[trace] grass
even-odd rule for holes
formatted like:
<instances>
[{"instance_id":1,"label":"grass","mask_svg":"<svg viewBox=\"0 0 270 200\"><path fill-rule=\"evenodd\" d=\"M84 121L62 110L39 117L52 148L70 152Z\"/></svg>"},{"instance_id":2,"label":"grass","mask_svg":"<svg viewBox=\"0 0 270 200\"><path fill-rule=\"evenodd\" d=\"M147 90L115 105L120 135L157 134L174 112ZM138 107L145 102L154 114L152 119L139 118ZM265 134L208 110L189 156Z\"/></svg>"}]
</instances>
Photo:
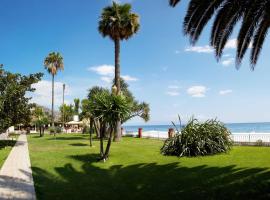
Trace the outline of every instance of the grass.
<instances>
[{"instance_id":1,"label":"grass","mask_svg":"<svg viewBox=\"0 0 270 200\"><path fill-rule=\"evenodd\" d=\"M124 138L122 142L112 144L111 158L105 163L96 162L99 144L96 140L93 147L89 148L88 135L62 135L55 138L52 136L47 136L40 138L37 136L28 136L31 162L37 195L38 199L89 199L93 200L112 199L227 199L265 199L270 198L270 147L235 147L227 154L223 154L212 156L192 158L187 158L167 157L160 154L159 150L162 145L162 141L148 139Z\"/></svg>"},{"instance_id":2,"label":"grass","mask_svg":"<svg viewBox=\"0 0 270 200\"><path fill-rule=\"evenodd\" d=\"M9 154L13 146L14 146L16 142L15 140L11 141L12 140L7 141L5 140L0 140L0 170L1 168Z\"/></svg>"}]
</instances>

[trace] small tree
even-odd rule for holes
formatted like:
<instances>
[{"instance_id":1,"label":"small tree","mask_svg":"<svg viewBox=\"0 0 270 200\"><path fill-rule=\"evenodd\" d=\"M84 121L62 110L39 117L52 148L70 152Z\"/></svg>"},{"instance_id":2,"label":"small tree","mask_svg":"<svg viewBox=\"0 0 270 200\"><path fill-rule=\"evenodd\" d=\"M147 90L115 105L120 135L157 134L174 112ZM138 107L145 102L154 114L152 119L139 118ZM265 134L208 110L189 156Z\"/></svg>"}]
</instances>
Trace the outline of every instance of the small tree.
<instances>
[{"instance_id":1,"label":"small tree","mask_svg":"<svg viewBox=\"0 0 270 200\"><path fill-rule=\"evenodd\" d=\"M49 123L49 119L45 112L44 111L42 107L40 107L36 106L33 112L34 120L34 122L39 129L40 137L44 136L44 126L45 126Z\"/></svg>"},{"instance_id":2,"label":"small tree","mask_svg":"<svg viewBox=\"0 0 270 200\"><path fill-rule=\"evenodd\" d=\"M131 104L127 100L125 96L112 94L107 91L103 91L94 95L91 99L90 106L91 111L94 118L94 125L97 132L99 132L100 138L100 159L104 161L108 160L113 134L116 130L115 129L117 121L121 121L131 114ZM104 152L103 142L106 136L106 132L107 134L108 141Z\"/></svg>"}]
</instances>

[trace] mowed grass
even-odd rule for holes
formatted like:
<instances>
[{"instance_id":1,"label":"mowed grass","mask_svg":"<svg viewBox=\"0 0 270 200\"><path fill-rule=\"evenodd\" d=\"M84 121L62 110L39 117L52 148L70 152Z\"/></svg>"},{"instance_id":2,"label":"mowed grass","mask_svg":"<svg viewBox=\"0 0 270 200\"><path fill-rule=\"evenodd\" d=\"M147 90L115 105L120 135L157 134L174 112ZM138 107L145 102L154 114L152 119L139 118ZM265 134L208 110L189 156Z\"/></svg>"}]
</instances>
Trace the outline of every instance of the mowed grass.
<instances>
[{"instance_id":1,"label":"mowed grass","mask_svg":"<svg viewBox=\"0 0 270 200\"><path fill-rule=\"evenodd\" d=\"M192 158L185 158L169 157L161 155L159 150L163 143L162 141L149 139L127 138L123 138L122 142L112 144L111 155L109 160L105 163L96 162L99 150L99 145L98 141L94 141L94 147L90 148L88 135L60 135L55 138L52 136L47 136L40 138L37 136L28 136L31 161L36 191L38 199L89 199L93 200L112 199L224 199L265 199L270 198L270 148L266 147L235 147L227 154L223 154L212 156Z\"/></svg>"},{"instance_id":2,"label":"mowed grass","mask_svg":"<svg viewBox=\"0 0 270 200\"><path fill-rule=\"evenodd\" d=\"M15 144L16 142L15 140L11 141L8 141L0 140L0 170L1 168L9 154L12 148Z\"/></svg>"}]
</instances>

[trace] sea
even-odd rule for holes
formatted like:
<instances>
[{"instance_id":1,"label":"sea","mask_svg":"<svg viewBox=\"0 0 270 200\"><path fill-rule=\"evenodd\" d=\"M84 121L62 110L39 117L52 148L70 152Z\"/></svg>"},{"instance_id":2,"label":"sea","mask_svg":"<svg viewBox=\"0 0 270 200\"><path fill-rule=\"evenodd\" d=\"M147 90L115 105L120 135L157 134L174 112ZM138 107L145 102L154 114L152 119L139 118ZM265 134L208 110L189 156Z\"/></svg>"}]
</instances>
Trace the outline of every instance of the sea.
<instances>
[{"instance_id":1,"label":"sea","mask_svg":"<svg viewBox=\"0 0 270 200\"><path fill-rule=\"evenodd\" d=\"M270 133L270 122L261 122L259 123L230 123L224 125L233 133ZM172 125L139 125L135 126L131 125L133 126L124 126L125 131L128 133L134 132L138 132L138 128L142 128L144 132L152 131L167 132L169 128L176 128ZM180 126L181 125L177 125L176 126L179 130Z\"/></svg>"}]
</instances>

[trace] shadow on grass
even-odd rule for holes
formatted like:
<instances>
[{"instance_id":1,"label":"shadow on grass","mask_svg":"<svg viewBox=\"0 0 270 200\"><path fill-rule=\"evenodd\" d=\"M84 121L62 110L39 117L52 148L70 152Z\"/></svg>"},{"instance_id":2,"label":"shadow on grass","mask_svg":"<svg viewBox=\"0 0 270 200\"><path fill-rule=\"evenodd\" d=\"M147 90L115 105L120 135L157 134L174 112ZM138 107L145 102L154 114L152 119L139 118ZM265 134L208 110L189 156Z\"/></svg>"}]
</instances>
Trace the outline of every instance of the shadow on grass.
<instances>
[{"instance_id":1,"label":"shadow on grass","mask_svg":"<svg viewBox=\"0 0 270 200\"><path fill-rule=\"evenodd\" d=\"M80 147L85 146L89 146L89 145L82 143L73 143L68 145Z\"/></svg>"},{"instance_id":2,"label":"shadow on grass","mask_svg":"<svg viewBox=\"0 0 270 200\"><path fill-rule=\"evenodd\" d=\"M72 136L67 137L63 137L55 136L52 135L49 139L48 137L48 140L80 140L85 138L80 136L76 136L70 137Z\"/></svg>"},{"instance_id":3,"label":"shadow on grass","mask_svg":"<svg viewBox=\"0 0 270 200\"><path fill-rule=\"evenodd\" d=\"M222 167L211 167L204 165L193 167L184 167L177 163L161 165L154 163L142 163L128 166L116 165L111 166L108 170L105 166L97 167L95 162L98 154L87 154L85 155L70 156L74 159L82 163L82 170L78 171L70 164L67 164L63 167L59 167L55 168L56 173L60 176L60 178L42 169L34 167L32 167L38 199L91 199L95 200L110 199L197 199L270 199L270 172L265 168L237 168L233 165Z\"/></svg>"},{"instance_id":4,"label":"shadow on grass","mask_svg":"<svg viewBox=\"0 0 270 200\"><path fill-rule=\"evenodd\" d=\"M12 139L8 140L0 140L0 149L4 148L9 146L12 147L16 144L16 140L10 140Z\"/></svg>"}]
</instances>

